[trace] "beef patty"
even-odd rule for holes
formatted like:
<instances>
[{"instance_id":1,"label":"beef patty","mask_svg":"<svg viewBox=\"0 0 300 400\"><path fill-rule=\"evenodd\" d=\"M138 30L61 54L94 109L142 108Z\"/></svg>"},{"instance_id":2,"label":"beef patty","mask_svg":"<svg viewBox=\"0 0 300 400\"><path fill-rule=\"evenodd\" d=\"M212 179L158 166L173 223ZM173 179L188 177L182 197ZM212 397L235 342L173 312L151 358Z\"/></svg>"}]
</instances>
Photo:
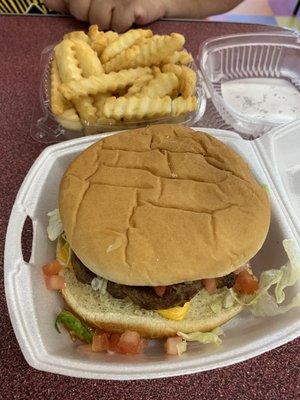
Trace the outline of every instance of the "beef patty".
<instances>
[{"instance_id":1,"label":"beef patty","mask_svg":"<svg viewBox=\"0 0 300 400\"><path fill-rule=\"evenodd\" d=\"M165 309L177 306L181 306L195 296L202 287L201 280L181 283L166 286L166 290L162 297L158 296L152 287L148 286L131 286L118 284L108 281L107 290L113 297L121 299L127 297L131 299L136 304L145 309L153 310L160 309Z\"/></svg>"},{"instance_id":2,"label":"beef patty","mask_svg":"<svg viewBox=\"0 0 300 400\"><path fill-rule=\"evenodd\" d=\"M187 282L166 286L166 290L162 297L158 296L152 287L148 286L132 286L119 284L109 281L107 284L107 291L114 297L120 299L127 297L131 299L136 304L145 309L152 310L161 309L165 309L177 306L181 306L195 296L202 287L201 279L196 281ZM78 281L82 283L91 284L91 282L97 275L88 269L72 251L71 258L71 262L73 266L75 275ZM225 286L229 287L233 286L235 280L235 276L233 273L226 276L227 277L218 278L217 287L221 287Z\"/></svg>"}]
</instances>

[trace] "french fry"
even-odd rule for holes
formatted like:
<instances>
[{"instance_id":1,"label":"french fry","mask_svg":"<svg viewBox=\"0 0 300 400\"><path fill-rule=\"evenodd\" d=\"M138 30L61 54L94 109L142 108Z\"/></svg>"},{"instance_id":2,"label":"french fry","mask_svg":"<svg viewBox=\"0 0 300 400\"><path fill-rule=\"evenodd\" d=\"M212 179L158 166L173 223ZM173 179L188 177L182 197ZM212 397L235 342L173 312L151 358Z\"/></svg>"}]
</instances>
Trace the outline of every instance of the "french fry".
<instances>
[{"instance_id":1,"label":"french fry","mask_svg":"<svg viewBox=\"0 0 300 400\"><path fill-rule=\"evenodd\" d=\"M75 49L75 45L73 41L69 39L65 39L57 45L54 49L55 57L58 69L61 82L66 83L73 80L79 80L82 76L82 72L79 66L76 58Z\"/></svg>"},{"instance_id":2,"label":"french fry","mask_svg":"<svg viewBox=\"0 0 300 400\"><path fill-rule=\"evenodd\" d=\"M158 65L162 63L177 50L180 50L184 44L185 40L183 36L174 32L170 35L163 35L156 38L151 38L140 45L135 45L123 51L103 65L107 74L112 71L118 71L122 69L135 68L141 66L145 66Z\"/></svg>"},{"instance_id":3,"label":"french fry","mask_svg":"<svg viewBox=\"0 0 300 400\"><path fill-rule=\"evenodd\" d=\"M188 64L194 61L193 58L193 56L185 50L181 51L176 51L171 55L165 58L163 61L164 64L170 64L168 63L175 64Z\"/></svg>"},{"instance_id":4,"label":"french fry","mask_svg":"<svg viewBox=\"0 0 300 400\"><path fill-rule=\"evenodd\" d=\"M156 76L162 72L159 67L155 66L152 67L152 71L154 75L155 76Z\"/></svg>"},{"instance_id":5,"label":"french fry","mask_svg":"<svg viewBox=\"0 0 300 400\"><path fill-rule=\"evenodd\" d=\"M118 55L108 62L103 65L106 73L115 72L125 69L135 68L139 63L136 61L140 54L140 47L137 45L133 45L133 46L123 51Z\"/></svg>"},{"instance_id":6,"label":"french fry","mask_svg":"<svg viewBox=\"0 0 300 400\"><path fill-rule=\"evenodd\" d=\"M153 79L153 75L151 74L145 74L136 79L136 80L132 86L130 87L125 95L125 97L127 97L135 95L140 92L143 87L150 81Z\"/></svg>"},{"instance_id":7,"label":"french fry","mask_svg":"<svg viewBox=\"0 0 300 400\"><path fill-rule=\"evenodd\" d=\"M100 31L98 30L98 26L96 25L91 25L89 28L88 34L90 41L91 48L100 56L105 48L108 44L108 39L105 33L106 32Z\"/></svg>"},{"instance_id":8,"label":"french fry","mask_svg":"<svg viewBox=\"0 0 300 400\"><path fill-rule=\"evenodd\" d=\"M84 42L77 39L72 40L68 39L64 39L55 49L55 55L62 83L66 84L70 81L79 81L84 76L90 76L91 73L95 73L99 76L103 74L103 69L101 70L101 64L95 52ZM92 122L96 122L96 109L93 105L93 99L86 95L73 100L73 103L81 119L85 121Z\"/></svg>"},{"instance_id":9,"label":"french fry","mask_svg":"<svg viewBox=\"0 0 300 400\"><path fill-rule=\"evenodd\" d=\"M89 78L83 78L79 80L74 80L69 82L65 84L60 85L59 89L64 96L69 100L77 98L81 96L94 95L98 93L114 92L118 89L124 88L133 84L137 78L145 74L149 74L152 70L148 67L144 68L140 68L118 71L120 72L113 72L109 74L104 74L100 76L102 77L92 76Z\"/></svg>"},{"instance_id":10,"label":"french fry","mask_svg":"<svg viewBox=\"0 0 300 400\"><path fill-rule=\"evenodd\" d=\"M197 98L194 96L189 97L185 99L184 98L180 96L172 100L171 111L172 116L177 116L190 112L194 111L197 107Z\"/></svg>"},{"instance_id":11,"label":"french fry","mask_svg":"<svg viewBox=\"0 0 300 400\"><path fill-rule=\"evenodd\" d=\"M104 70L96 52L86 43L77 39L73 40L74 44L75 56L80 66L82 72L82 76L86 78L90 77L92 75L97 76L101 76L104 72Z\"/></svg>"},{"instance_id":12,"label":"french fry","mask_svg":"<svg viewBox=\"0 0 300 400\"><path fill-rule=\"evenodd\" d=\"M113 31L106 31L105 34L106 39L107 37L108 43L109 44L118 39L119 36L118 33L117 33Z\"/></svg>"},{"instance_id":13,"label":"french fry","mask_svg":"<svg viewBox=\"0 0 300 400\"><path fill-rule=\"evenodd\" d=\"M106 100L108 97L111 97L111 94L108 93L104 94L100 93L96 95L95 94L94 101L94 106L97 110L97 112L96 113L98 117L104 116L103 112L103 108Z\"/></svg>"},{"instance_id":14,"label":"french fry","mask_svg":"<svg viewBox=\"0 0 300 400\"><path fill-rule=\"evenodd\" d=\"M83 96L76 99L73 99L72 101L82 121L91 122L96 122L97 117L96 116L97 109L93 106L93 100L91 97L87 96Z\"/></svg>"},{"instance_id":15,"label":"french fry","mask_svg":"<svg viewBox=\"0 0 300 400\"><path fill-rule=\"evenodd\" d=\"M162 72L172 72L176 75L178 79L181 77L182 71L182 66L180 65L169 63L170 64L166 64L161 67Z\"/></svg>"},{"instance_id":16,"label":"french fry","mask_svg":"<svg viewBox=\"0 0 300 400\"><path fill-rule=\"evenodd\" d=\"M149 83L141 89L141 90L138 94L139 97L163 97L167 95L171 95L174 90L178 88L179 82L177 76L172 72L168 72L164 73L160 73L156 75L156 77L149 81Z\"/></svg>"},{"instance_id":17,"label":"french fry","mask_svg":"<svg viewBox=\"0 0 300 400\"><path fill-rule=\"evenodd\" d=\"M182 74L180 80L180 87L181 93L184 98L188 98L192 96L195 92L196 88L197 77L195 71L188 67L183 65L182 68Z\"/></svg>"},{"instance_id":18,"label":"french fry","mask_svg":"<svg viewBox=\"0 0 300 400\"><path fill-rule=\"evenodd\" d=\"M64 35L63 39L74 39L81 40L89 44L90 43L90 39L88 35L83 31L73 31Z\"/></svg>"},{"instance_id":19,"label":"french fry","mask_svg":"<svg viewBox=\"0 0 300 400\"><path fill-rule=\"evenodd\" d=\"M134 96L129 97L120 97L118 98L114 97L110 97L106 100L103 108L103 112L106 118L112 118L118 121L123 120L125 121L140 120L144 118L153 118L171 114L171 105L172 101L170 97L166 96L163 98L156 98L144 97L142 98Z\"/></svg>"},{"instance_id":20,"label":"french fry","mask_svg":"<svg viewBox=\"0 0 300 400\"><path fill-rule=\"evenodd\" d=\"M151 30L136 29L132 29L119 36L118 39L109 44L103 51L101 55L101 60L104 64L120 53L124 50L128 49L130 47L141 38L147 38L153 35Z\"/></svg>"},{"instance_id":21,"label":"french fry","mask_svg":"<svg viewBox=\"0 0 300 400\"><path fill-rule=\"evenodd\" d=\"M136 121L164 116L177 116L194 110L197 106L197 101L194 95L196 84L196 75L194 71L184 65L194 60L186 50L182 50L185 40L182 35L175 33L168 35L153 35L151 30L133 29L121 35L111 31L105 32L99 30L97 25L92 25L86 35L83 31L76 31L66 34L63 40L54 49L55 56L51 70L51 109L62 125L69 129L82 129L82 123L89 122L91 127L95 123L116 124L120 121Z\"/></svg>"},{"instance_id":22,"label":"french fry","mask_svg":"<svg viewBox=\"0 0 300 400\"><path fill-rule=\"evenodd\" d=\"M79 131L83 128L79 117L74 107L73 107L69 109L68 109L58 116L56 116L57 121L66 129L70 130Z\"/></svg>"},{"instance_id":23,"label":"french fry","mask_svg":"<svg viewBox=\"0 0 300 400\"><path fill-rule=\"evenodd\" d=\"M53 114L58 115L62 114L68 109L72 108L72 104L66 99L64 97L58 90L58 88L61 83L57 66L56 60L54 59L52 60L51 69L51 110Z\"/></svg>"},{"instance_id":24,"label":"french fry","mask_svg":"<svg viewBox=\"0 0 300 400\"><path fill-rule=\"evenodd\" d=\"M94 105L97 110L96 114L97 116L97 123L110 124L117 122L112 118L106 118L104 114L103 113L103 109L105 102L111 95L109 94L97 94L95 97Z\"/></svg>"},{"instance_id":25,"label":"french fry","mask_svg":"<svg viewBox=\"0 0 300 400\"><path fill-rule=\"evenodd\" d=\"M179 81L179 91L184 98L187 98L193 95L195 91L196 87L196 83L197 79L195 71L188 67L183 65L169 64L167 64L162 66L162 71L165 72L173 72L177 77Z\"/></svg>"},{"instance_id":26,"label":"french fry","mask_svg":"<svg viewBox=\"0 0 300 400\"><path fill-rule=\"evenodd\" d=\"M89 29L88 35L90 39L91 43L90 44L93 50L97 52L98 56L100 56L105 48L113 42L118 39L119 35L115 32L111 31L104 32L98 30L98 26L96 25L91 25Z\"/></svg>"}]
</instances>

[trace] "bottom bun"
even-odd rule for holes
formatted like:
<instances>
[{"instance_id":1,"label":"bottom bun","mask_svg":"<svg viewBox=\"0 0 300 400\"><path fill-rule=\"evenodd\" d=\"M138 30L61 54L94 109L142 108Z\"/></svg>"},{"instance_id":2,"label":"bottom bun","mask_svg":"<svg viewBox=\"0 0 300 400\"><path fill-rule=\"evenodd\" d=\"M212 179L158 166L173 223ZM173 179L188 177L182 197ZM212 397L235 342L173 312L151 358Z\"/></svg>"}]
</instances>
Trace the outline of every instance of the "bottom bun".
<instances>
[{"instance_id":1,"label":"bottom bun","mask_svg":"<svg viewBox=\"0 0 300 400\"><path fill-rule=\"evenodd\" d=\"M80 283L76 278L72 268L65 268L63 273L66 281L66 287L62 292L64 298L69 307L80 317L90 325L111 332L122 332L128 329L139 332L143 337L152 338L162 338L176 335L178 331L188 333L199 331L204 332L209 331L225 323L239 313L243 307L238 304L234 304L231 308L222 308L217 314L213 312L210 306L212 304L218 304L222 305L225 297L228 292L225 288L217 290L216 294L210 295L203 288L191 301L191 307L184 319L180 321L171 320L160 316L157 312L143 309L128 299L117 299L113 297L105 291L102 293L93 290L90 285Z\"/></svg>"}]
</instances>

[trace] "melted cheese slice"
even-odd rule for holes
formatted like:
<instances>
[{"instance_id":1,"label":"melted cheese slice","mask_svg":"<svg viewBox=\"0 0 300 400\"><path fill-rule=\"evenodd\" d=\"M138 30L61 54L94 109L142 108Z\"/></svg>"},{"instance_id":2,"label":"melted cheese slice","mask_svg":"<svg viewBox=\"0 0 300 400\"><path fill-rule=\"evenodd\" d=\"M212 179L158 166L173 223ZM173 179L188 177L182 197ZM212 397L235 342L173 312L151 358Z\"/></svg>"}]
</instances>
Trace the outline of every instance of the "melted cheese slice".
<instances>
[{"instance_id":1,"label":"melted cheese slice","mask_svg":"<svg viewBox=\"0 0 300 400\"><path fill-rule=\"evenodd\" d=\"M182 306L178 306L171 308L167 309L163 309L157 310L157 313L161 316L165 318L178 321L184 319L190 308L191 302L187 302Z\"/></svg>"}]
</instances>

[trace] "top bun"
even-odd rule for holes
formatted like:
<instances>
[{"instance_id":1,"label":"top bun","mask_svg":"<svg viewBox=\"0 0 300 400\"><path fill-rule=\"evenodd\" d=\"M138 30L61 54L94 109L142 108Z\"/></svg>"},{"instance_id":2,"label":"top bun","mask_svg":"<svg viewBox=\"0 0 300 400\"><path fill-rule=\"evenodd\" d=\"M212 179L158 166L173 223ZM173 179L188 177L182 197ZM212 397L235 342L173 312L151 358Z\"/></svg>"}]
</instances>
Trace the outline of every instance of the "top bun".
<instances>
[{"instance_id":1,"label":"top bun","mask_svg":"<svg viewBox=\"0 0 300 400\"><path fill-rule=\"evenodd\" d=\"M270 224L270 207L267 192L255 179L245 161L232 149L212 136L178 125L153 125L145 128L123 132L100 140L80 154L71 164L65 173L60 186L59 207L66 237L77 256L91 271L113 282L130 285L145 285L152 286L176 284L181 282L223 276L235 270L256 254L264 242Z\"/></svg>"}]
</instances>

